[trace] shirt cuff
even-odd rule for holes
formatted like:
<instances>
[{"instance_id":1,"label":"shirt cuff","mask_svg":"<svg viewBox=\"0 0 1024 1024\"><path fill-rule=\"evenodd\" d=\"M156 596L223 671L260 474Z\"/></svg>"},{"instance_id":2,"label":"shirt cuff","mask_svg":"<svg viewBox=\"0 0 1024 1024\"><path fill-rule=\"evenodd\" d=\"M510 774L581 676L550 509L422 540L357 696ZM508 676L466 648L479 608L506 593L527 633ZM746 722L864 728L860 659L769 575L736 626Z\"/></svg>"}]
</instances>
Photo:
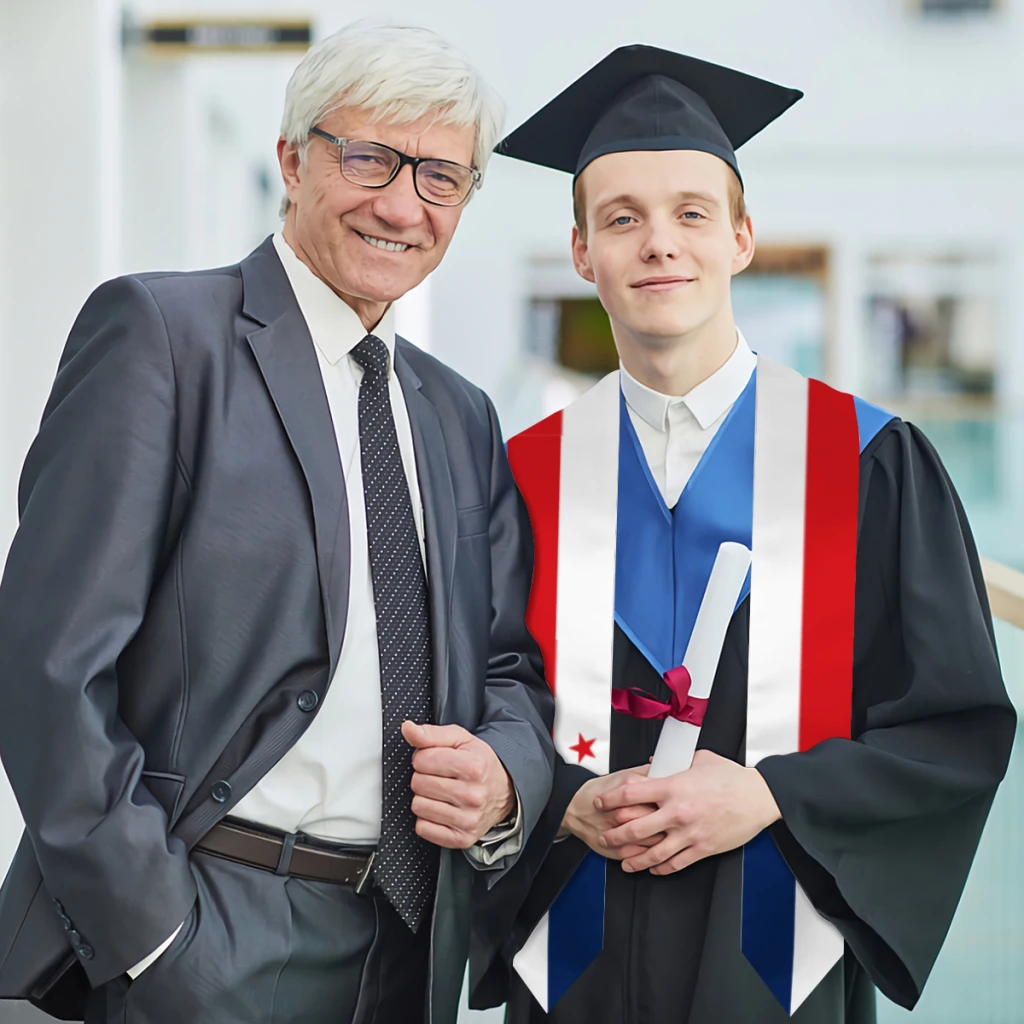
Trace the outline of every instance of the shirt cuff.
<instances>
[{"instance_id":1,"label":"shirt cuff","mask_svg":"<svg viewBox=\"0 0 1024 1024\"><path fill-rule=\"evenodd\" d=\"M517 854L522 847L524 826L519 792L515 789L515 812L511 825L503 829L493 828L465 852L473 861L482 866L492 866L503 858Z\"/></svg>"},{"instance_id":2,"label":"shirt cuff","mask_svg":"<svg viewBox=\"0 0 1024 1024\"><path fill-rule=\"evenodd\" d=\"M168 948L180 931L184 924L183 921L174 932L155 950L148 956L133 967L128 969L127 973L132 980L136 979L142 973Z\"/></svg>"}]
</instances>

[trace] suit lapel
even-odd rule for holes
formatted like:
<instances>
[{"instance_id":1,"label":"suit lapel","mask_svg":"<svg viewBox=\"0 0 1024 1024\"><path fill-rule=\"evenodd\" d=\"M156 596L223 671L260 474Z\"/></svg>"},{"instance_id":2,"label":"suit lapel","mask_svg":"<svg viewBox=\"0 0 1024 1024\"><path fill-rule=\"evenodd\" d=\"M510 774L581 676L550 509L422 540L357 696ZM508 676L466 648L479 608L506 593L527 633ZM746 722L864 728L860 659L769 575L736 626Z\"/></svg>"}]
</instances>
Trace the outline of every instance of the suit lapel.
<instances>
[{"instance_id":1,"label":"suit lapel","mask_svg":"<svg viewBox=\"0 0 1024 1024\"><path fill-rule=\"evenodd\" d=\"M246 336L289 440L302 469L311 497L317 562L330 654L330 679L334 674L340 655L347 614L350 562L349 518L343 470L337 448L333 423L313 341L270 238L241 264L244 292L243 313L263 326Z\"/></svg>"},{"instance_id":2,"label":"suit lapel","mask_svg":"<svg viewBox=\"0 0 1024 1024\"><path fill-rule=\"evenodd\" d=\"M424 512L428 580L434 667L434 697L437 722L443 724L448 692L450 602L453 593L457 519L454 491L447 458L445 442L436 408L422 390L421 382L404 357L399 341L396 345L395 371L398 375L410 417L419 486Z\"/></svg>"}]
</instances>

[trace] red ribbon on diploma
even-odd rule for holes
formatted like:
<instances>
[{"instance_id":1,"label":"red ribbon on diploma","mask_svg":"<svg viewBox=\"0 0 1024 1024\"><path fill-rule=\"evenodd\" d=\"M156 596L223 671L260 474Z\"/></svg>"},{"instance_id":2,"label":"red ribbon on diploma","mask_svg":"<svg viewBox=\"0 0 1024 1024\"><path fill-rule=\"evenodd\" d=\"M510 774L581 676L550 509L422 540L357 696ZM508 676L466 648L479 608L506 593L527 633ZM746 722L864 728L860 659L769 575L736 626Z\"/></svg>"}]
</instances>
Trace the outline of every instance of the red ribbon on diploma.
<instances>
[{"instance_id":1,"label":"red ribbon on diploma","mask_svg":"<svg viewBox=\"0 0 1024 1024\"><path fill-rule=\"evenodd\" d=\"M658 700L639 688L612 689L612 705L615 710L639 719L655 719L662 720L669 717L701 727L709 699L690 696L691 676L683 665L665 672L663 678L671 693L669 703Z\"/></svg>"}]
</instances>

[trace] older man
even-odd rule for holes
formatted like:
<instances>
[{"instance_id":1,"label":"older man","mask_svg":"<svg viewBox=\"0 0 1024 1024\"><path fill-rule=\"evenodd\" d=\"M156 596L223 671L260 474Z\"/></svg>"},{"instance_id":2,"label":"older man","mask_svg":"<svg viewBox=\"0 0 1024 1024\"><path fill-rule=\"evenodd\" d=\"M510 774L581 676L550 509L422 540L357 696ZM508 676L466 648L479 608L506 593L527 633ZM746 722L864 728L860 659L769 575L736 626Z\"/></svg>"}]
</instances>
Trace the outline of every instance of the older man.
<instances>
[{"instance_id":1,"label":"older man","mask_svg":"<svg viewBox=\"0 0 1024 1024\"><path fill-rule=\"evenodd\" d=\"M287 195L284 227L236 266L198 273L134 275L106 283L91 296L75 324L21 482L21 522L0 588L0 751L27 829L0 897L0 997L29 999L57 1018L142 1024L455 1020L467 949L469 893L475 869L496 879L511 866L547 799L552 776L551 702L523 616L533 568L528 520L509 471L494 410L484 393L394 334L390 305L439 265L500 129L501 107L466 61L428 31L355 25L311 49L289 84L278 152Z\"/></svg>"}]
</instances>

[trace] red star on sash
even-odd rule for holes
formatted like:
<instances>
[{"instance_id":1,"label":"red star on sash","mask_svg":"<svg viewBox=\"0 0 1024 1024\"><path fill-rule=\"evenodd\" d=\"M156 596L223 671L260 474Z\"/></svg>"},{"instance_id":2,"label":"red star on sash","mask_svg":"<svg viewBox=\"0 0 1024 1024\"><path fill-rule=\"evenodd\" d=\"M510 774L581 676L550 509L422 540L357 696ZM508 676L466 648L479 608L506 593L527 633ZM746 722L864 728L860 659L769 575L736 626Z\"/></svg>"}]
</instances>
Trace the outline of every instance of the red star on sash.
<instances>
[{"instance_id":1,"label":"red star on sash","mask_svg":"<svg viewBox=\"0 0 1024 1024\"><path fill-rule=\"evenodd\" d=\"M596 738L586 741L580 732L577 744L569 747L570 750L577 753L578 757L578 763L582 763L584 757L597 758L593 751L593 745L596 741Z\"/></svg>"}]
</instances>

